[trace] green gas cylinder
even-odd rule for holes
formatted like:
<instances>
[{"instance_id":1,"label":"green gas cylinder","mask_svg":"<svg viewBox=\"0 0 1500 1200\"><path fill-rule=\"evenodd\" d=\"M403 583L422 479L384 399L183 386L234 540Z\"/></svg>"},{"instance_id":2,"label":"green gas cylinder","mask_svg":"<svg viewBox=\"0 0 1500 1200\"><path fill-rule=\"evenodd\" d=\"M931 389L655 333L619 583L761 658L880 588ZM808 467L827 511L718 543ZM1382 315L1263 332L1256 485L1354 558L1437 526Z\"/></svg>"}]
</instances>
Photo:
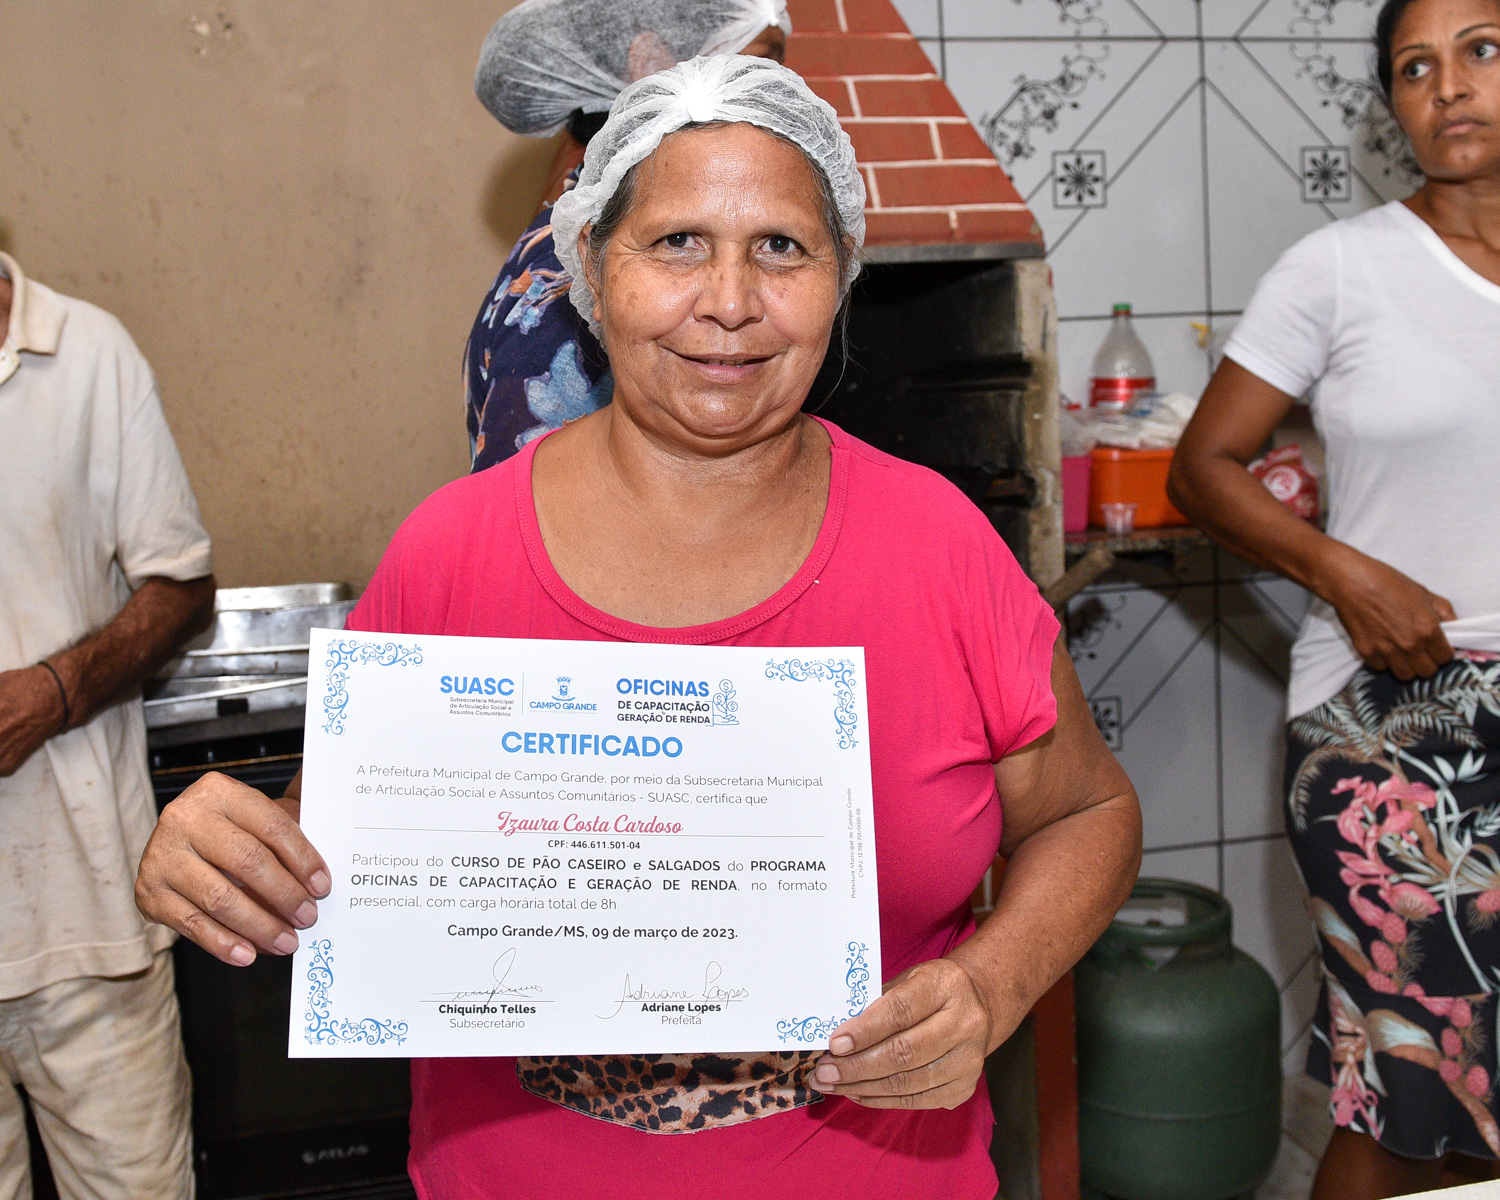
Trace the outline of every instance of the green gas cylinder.
<instances>
[{"instance_id":1,"label":"green gas cylinder","mask_svg":"<svg viewBox=\"0 0 1500 1200\"><path fill-rule=\"evenodd\" d=\"M1269 974L1252 958L1231 946L1231 907L1222 895L1197 885L1161 879L1141 879L1121 912L1075 970L1081 1171L1085 1196L1132 1200L1223 1200L1248 1195L1267 1176L1279 1147L1281 1099L1279 993Z\"/></svg>"}]
</instances>

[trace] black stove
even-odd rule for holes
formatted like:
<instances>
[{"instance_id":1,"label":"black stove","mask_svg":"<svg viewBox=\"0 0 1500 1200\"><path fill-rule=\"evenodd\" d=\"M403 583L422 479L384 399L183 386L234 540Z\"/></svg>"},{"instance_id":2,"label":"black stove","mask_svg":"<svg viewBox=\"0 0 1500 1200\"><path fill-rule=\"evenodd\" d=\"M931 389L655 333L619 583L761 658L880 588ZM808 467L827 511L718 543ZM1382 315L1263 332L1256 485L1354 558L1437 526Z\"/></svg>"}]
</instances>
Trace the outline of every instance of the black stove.
<instances>
[{"instance_id":1,"label":"black stove","mask_svg":"<svg viewBox=\"0 0 1500 1200\"><path fill-rule=\"evenodd\" d=\"M291 987L291 959L264 955L248 968L229 967L183 939L174 950L184 1040L194 1086L193 1126L200 1200L267 1200L296 1197L317 1200L415 1200L406 1173L410 1097L408 1059L293 1060L286 1053ZM151 750L152 780L159 809L205 774L216 770L278 797L302 765L301 729L216 738Z\"/></svg>"}]
</instances>

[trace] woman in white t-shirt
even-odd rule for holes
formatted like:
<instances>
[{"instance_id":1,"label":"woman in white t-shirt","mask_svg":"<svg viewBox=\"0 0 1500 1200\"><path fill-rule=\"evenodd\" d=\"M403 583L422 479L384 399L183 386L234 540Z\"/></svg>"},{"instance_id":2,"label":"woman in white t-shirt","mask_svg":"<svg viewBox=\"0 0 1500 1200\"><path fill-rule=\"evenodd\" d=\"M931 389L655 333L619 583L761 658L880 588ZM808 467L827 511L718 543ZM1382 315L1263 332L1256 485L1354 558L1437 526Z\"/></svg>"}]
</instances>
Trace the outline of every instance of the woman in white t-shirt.
<instances>
[{"instance_id":1,"label":"woman in white t-shirt","mask_svg":"<svg viewBox=\"0 0 1500 1200\"><path fill-rule=\"evenodd\" d=\"M1360 1200L1435 1187L1450 1153L1500 1159L1496 1013L1500 984L1500 547L1495 521L1500 471L1500 0L1387 0L1376 25L1378 74L1427 181L1413 197L1320 229L1289 250L1261 282L1175 456L1170 492L1181 509L1230 550L1299 582L1317 597L1293 647L1289 693L1288 824L1322 946L1323 978L1307 1070L1331 1086L1336 1131L1318 1174L1313 1200ZM1297 398L1306 395L1327 452L1329 517L1326 535L1285 508L1245 469Z\"/></svg>"}]
</instances>

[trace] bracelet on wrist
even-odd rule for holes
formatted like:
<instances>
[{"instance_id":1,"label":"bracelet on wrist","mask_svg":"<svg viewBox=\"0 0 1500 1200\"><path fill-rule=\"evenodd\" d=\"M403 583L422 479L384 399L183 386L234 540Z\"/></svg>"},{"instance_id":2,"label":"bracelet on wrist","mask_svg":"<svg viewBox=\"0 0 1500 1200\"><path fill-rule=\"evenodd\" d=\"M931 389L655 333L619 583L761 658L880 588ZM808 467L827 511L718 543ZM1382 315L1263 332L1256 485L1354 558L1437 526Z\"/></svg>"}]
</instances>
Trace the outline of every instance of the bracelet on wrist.
<instances>
[{"instance_id":1,"label":"bracelet on wrist","mask_svg":"<svg viewBox=\"0 0 1500 1200\"><path fill-rule=\"evenodd\" d=\"M67 731L71 718L71 707L66 688L57 670L47 661L41 660L36 665L45 669L52 677L57 687L63 708L63 717L57 732L59 734Z\"/></svg>"}]
</instances>

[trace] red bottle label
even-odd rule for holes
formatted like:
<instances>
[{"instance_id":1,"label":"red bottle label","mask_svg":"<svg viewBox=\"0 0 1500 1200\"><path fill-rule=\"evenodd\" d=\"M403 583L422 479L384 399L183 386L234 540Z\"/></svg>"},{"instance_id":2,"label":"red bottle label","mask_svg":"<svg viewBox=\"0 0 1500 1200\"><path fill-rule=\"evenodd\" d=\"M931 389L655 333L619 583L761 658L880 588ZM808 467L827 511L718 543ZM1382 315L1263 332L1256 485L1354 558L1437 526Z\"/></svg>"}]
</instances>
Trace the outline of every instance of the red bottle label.
<instances>
[{"instance_id":1,"label":"red bottle label","mask_svg":"<svg viewBox=\"0 0 1500 1200\"><path fill-rule=\"evenodd\" d=\"M1091 379L1090 396L1090 407L1096 409L1120 411L1129 407L1136 393L1155 389L1155 377L1130 377L1098 378Z\"/></svg>"}]
</instances>

